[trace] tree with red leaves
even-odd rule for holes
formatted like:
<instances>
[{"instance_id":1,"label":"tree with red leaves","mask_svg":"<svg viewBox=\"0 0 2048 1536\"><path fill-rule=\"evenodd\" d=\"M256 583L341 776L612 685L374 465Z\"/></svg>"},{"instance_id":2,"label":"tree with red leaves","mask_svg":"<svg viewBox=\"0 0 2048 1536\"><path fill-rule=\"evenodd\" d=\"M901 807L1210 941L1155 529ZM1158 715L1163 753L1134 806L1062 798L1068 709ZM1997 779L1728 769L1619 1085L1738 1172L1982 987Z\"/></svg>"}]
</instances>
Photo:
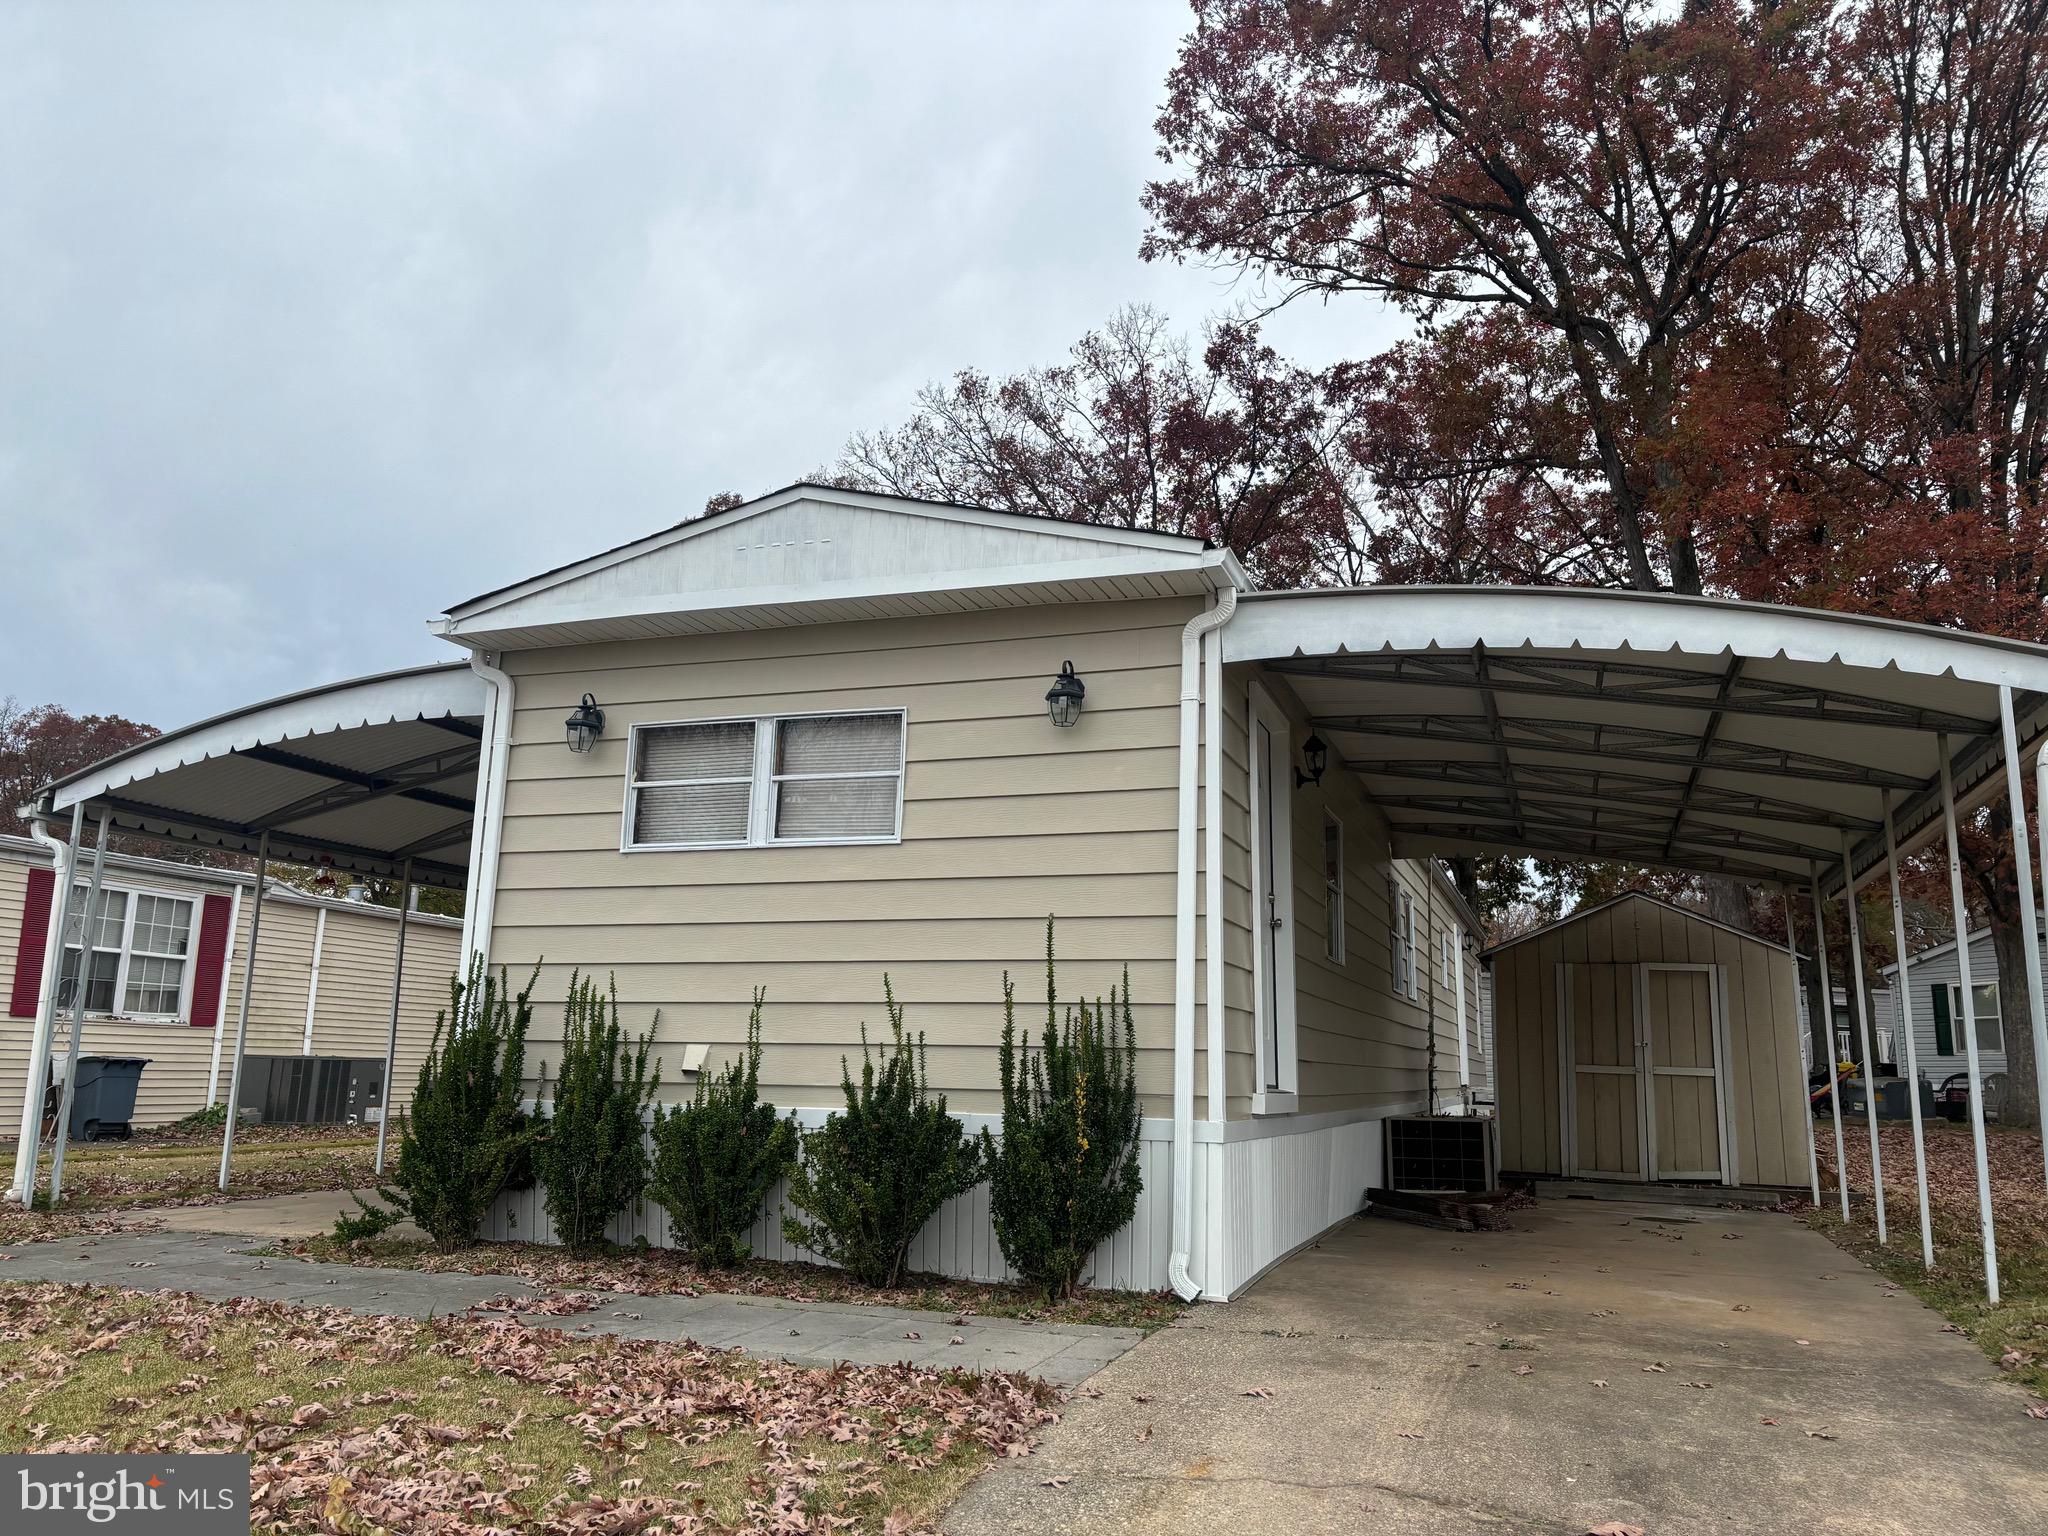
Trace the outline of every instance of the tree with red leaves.
<instances>
[{"instance_id":1,"label":"tree with red leaves","mask_svg":"<svg viewBox=\"0 0 2048 1536\"><path fill-rule=\"evenodd\" d=\"M58 778L159 735L158 728L114 715L77 716L55 703L23 708L11 696L0 701L0 833L25 836L29 828L19 813L43 786Z\"/></svg>"},{"instance_id":2,"label":"tree with red leaves","mask_svg":"<svg viewBox=\"0 0 2048 1536\"><path fill-rule=\"evenodd\" d=\"M1170 331L1158 312L1134 305L1076 344L1065 362L996 379L971 369L921 391L912 418L901 428L857 436L848 445L833 478L850 486L1039 515L1203 537L1235 551L1266 585L1278 588L1358 578L1363 569L1350 462L1341 450L1347 389L1343 381L1286 364L1248 324L1214 324L1199 353Z\"/></svg>"},{"instance_id":3,"label":"tree with red leaves","mask_svg":"<svg viewBox=\"0 0 2048 1536\"><path fill-rule=\"evenodd\" d=\"M1196 29L1184 42L1158 125L1163 155L1179 172L1147 188L1147 256L1251 265L1306 292L1379 294L1414 316L1419 330L1403 373L1411 383L1455 371L1469 352L1507 360L1534 380L1535 405L1469 440L1471 464L1587 510L1634 588L1701 592L1706 576L1682 486L1689 374L1752 313L1762 278L1807 263L1837 239L1843 187L1860 167L1860 100L1833 10L1732 0L1675 9L1646 0L1383 0L1195 0Z\"/></svg>"}]
</instances>

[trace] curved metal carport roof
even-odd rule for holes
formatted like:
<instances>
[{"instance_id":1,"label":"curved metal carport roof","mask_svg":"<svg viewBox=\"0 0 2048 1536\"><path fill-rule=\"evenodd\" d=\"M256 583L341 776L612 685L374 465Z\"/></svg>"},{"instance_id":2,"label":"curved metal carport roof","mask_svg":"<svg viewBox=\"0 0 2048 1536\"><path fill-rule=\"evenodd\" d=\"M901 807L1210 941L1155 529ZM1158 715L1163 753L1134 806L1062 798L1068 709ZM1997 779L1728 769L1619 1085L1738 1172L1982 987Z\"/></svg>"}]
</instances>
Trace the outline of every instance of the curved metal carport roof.
<instances>
[{"instance_id":1,"label":"curved metal carport roof","mask_svg":"<svg viewBox=\"0 0 2048 1536\"><path fill-rule=\"evenodd\" d=\"M1890 803L1903 850L1941 836L1939 769L1946 740L1960 806L1980 804L2003 788L2000 688L2011 689L2020 756L2032 756L2048 733L2048 647L1882 619L1722 600L1592 589L1388 587L1246 595L1223 635L1223 657L1284 675L1318 729L1387 815L1401 853L1501 852L1626 862L1767 881L1808 880L1819 865L1823 891L1839 890L1843 834L1852 838L1858 883L1884 868L1883 821Z\"/></svg>"},{"instance_id":2,"label":"curved metal carport roof","mask_svg":"<svg viewBox=\"0 0 2048 1536\"><path fill-rule=\"evenodd\" d=\"M455 662L386 673L294 693L170 732L52 783L39 794L30 814L46 823L62 822L81 803L95 819L104 811L110 829L204 847L255 853L266 834L271 858L397 877L409 861L417 882L461 890L466 880L487 688L466 662Z\"/></svg>"}]
</instances>

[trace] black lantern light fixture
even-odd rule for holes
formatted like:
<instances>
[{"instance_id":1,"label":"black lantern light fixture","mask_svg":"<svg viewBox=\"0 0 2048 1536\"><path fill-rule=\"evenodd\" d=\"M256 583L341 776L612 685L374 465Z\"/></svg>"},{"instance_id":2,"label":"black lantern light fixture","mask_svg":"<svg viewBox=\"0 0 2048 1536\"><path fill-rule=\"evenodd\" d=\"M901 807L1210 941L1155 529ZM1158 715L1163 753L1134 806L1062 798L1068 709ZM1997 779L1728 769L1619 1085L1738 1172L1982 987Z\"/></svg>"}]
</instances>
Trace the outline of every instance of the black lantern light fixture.
<instances>
[{"instance_id":1,"label":"black lantern light fixture","mask_svg":"<svg viewBox=\"0 0 2048 1536\"><path fill-rule=\"evenodd\" d=\"M1297 789L1312 785L1319 785L1327 767L1328 751L1326 743L1313 730L1302 744L1302 758L1304 767L1295 771Z\"/></svg>"},{"instance_id":2,"label":"black lantern light fixture","mask_svg":"<svg viewBox=\"0 0 2048 1536\"><path fill-rule=\"evenodd\" d=\"M588 753L604 730L605 718L603 711L598 707L593 695L586 692L577 708L566 720L567 739L570 750L578 754Z\"/></svg>"},{"instance_id":3,"label":"black lantern light fixture","mask_svg":"<svg viewBox=\"0 0 2048 1536\"><path fill-rule=\"evenodd\" d=\"M1052 723L1057 727L1072 727L1081 713L1085 696L1085 685L1075 672L1073 664L1070 660L1063 663L1061 671L1046 694L1046 702Z\"/></svg>"}]
</instances>

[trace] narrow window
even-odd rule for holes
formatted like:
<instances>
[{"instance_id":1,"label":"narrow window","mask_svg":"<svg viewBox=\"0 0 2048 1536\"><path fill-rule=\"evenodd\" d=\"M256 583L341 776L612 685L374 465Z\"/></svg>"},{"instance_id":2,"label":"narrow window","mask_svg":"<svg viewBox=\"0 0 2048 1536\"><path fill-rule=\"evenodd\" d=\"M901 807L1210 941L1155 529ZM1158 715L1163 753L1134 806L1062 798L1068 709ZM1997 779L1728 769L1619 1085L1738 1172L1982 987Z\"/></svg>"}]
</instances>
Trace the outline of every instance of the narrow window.
<instances>
[{"instance_id":1,"label":"narrow window","mask_svg":"<svg viewBox=\"0 0 2048 1536\"><path fill-rule=\"evenodd\" d=\"M1974 1018L1978 1051L1983 1052L2003 1052L2003 1046L1998 983L1974 983L1972 990ZM1949 984L1950 1017L1959 1027L1964 1019L1960 984ZM1951 1047L1958 1054L1962 1053L1958 1044Z\"/></svg>"},{"instance_id":2,"label":"narrow window","mask_svg":"<svg viewBox=\"0 0 2048 1536\"><path fill-rule=\"evenodd\" d=\"M1333 964L1343 965L1345 958L1344 852L1342 823L1327 811L1323 835L1323 856L1326 902L1326 955Z\"/></svg>"}]
</instances>

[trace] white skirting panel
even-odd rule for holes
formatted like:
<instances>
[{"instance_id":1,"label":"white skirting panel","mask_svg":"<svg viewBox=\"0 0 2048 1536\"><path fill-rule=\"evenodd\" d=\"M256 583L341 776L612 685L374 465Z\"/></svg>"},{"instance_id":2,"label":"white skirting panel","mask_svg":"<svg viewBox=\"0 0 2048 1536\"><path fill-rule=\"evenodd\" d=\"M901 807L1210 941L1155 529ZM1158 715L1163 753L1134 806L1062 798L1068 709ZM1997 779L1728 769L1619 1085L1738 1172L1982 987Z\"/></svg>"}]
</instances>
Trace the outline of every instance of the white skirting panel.
<instances>
[{"instance_id":1,"label":"white skirting panel","mask_svg":"<svg viewBox=\"0 0 2048 1536\"><path fill-rule=\"evenodd\" d=\"M1168 1286L1172 1145L1170 1121L1146 1120L1142 1126L1139 1152L1143 1186L1134 1220L1096 1251L1090 1284L1104 1288L1159 1290ZM913 1243L907 1260L910 1270L990 1283L1015 1278L1002 1256L989 1214L989 1189L986 1183L942 1206ZM539 1187L502 1194L486 1218L482 1234L487 1240L553 1243L557 1238ZM772 1192L750 1234L754 1255L764 1259L819 1262L816 1255L784 1240L781 1223L788 1193L785 1181ZM662 1208L645 1199L615 1219L607 1231L614 1242L629 1246L641 1240L654 1247L670 1246L669 1218ZM962 1115L970 1134L999 1129L999 1117ZM797 1118L808 1127L823 1123L826 1110L797 1111ZM1198 1177L1205 1150L1197 1146Z\"/></svg>"},{"instance_id":2,"label":"white skirting panel","mask_svg":"<svg viewBox=\"0 0 2048 1536\"><path fill-rule=\"evenodd\" d=\"M1195 1194L1197 1212L1207 1212L1209 1268L1199 1274L1205 1297L1227 1301L1283 1257L1361 1210L1365 1189L1381 1182L1384 1165L1383 1117L1391 1111L1379 1108L1368 1112L1230 1123L1222 1140L1197 1142Z\"/></svg>"}]
</instances>

